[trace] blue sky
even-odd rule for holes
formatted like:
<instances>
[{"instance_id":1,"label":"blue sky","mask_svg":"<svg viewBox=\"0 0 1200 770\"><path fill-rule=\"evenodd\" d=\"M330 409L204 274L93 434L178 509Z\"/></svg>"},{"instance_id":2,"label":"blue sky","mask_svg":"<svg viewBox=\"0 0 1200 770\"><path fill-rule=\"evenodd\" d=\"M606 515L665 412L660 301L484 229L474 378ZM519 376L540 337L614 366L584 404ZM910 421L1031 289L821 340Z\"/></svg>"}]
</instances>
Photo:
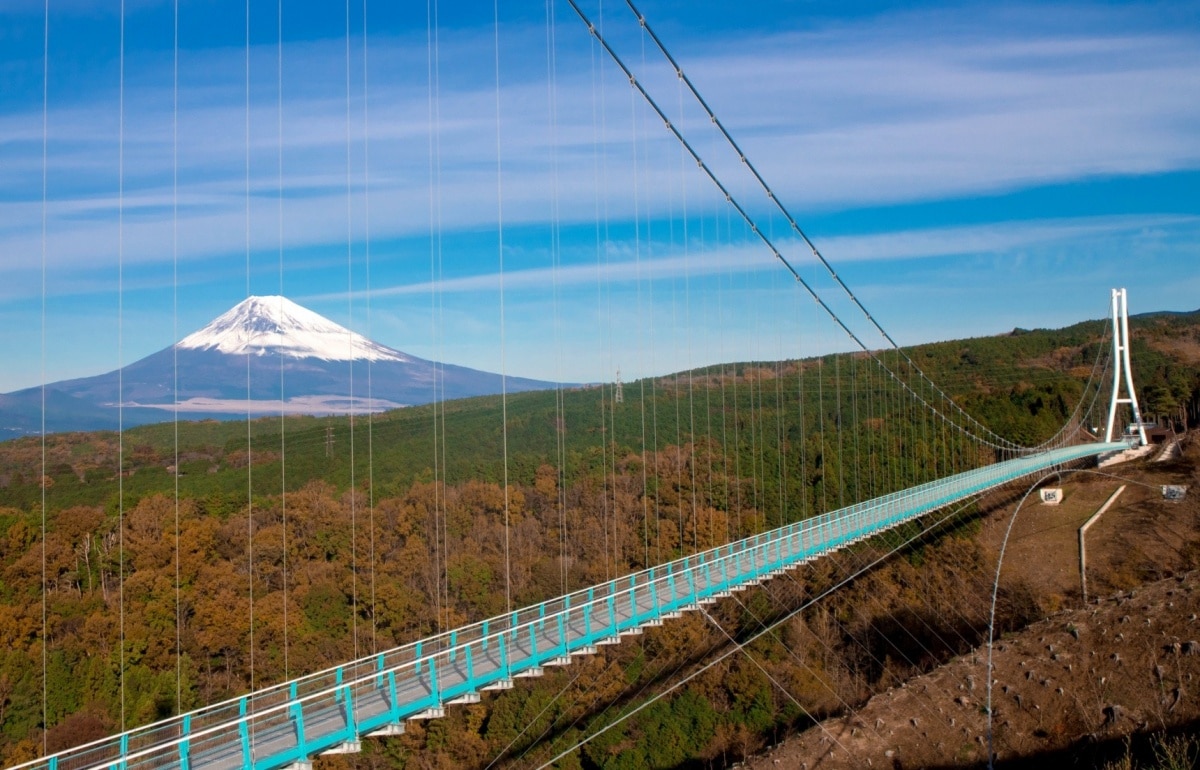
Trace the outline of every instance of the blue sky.
<instances>
[{"instance_id":1,"label":"blue sky","mask_svg":"<svg viewBox=\"0 0 1200 770\"><path fill-rule=\"evenodd\" d=\"M567 3L501 3L498 56L492 3L438 1L434 26L423 3L367 3L352 0L348 49L344 3L282 1L282 48L277 1L251 0L248 96L245 0L180 0L176 136L172 1L125 0L124 143L120 141L120 4L115 0L50 0L45 240L42 236L43 3L11 0L0 8L0 370L0 392L113 369L171 344L252 293L288 296L385 344L416 355L523 376L588 381L653 374L725 360L788 357L851 347L730 209L599 50ZM907 343L1062 325L1106 314L1109 287L1128 286L1132 311L1197 309L1200 299L1200 10L1195 3L846 3L640 0L639 8L814 242L894 338ZM676 80L622 1L581 3L676 125L806 278L869 345L882 343L796 239Z\"/></svg>"}]
</instances>

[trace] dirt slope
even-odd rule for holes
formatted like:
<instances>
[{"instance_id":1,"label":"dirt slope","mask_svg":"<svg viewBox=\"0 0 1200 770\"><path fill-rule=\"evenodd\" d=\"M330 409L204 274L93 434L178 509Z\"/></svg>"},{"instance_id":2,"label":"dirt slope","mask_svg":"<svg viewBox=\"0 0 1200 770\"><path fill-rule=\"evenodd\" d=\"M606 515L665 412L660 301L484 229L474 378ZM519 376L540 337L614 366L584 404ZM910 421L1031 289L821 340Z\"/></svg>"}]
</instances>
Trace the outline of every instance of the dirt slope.
<instances>
[{"instance_id":1,"label":"dirt slope","mask_svg":"<svg viewBox=\"0 0 1200 770\"><path fill-rule=\"evenodd\" d=\"M1200 489L1197 459L1200 446L1189 446L1180 461L1110 469L1113 475L1077 474L1063 481L1067 501L1057 509L1030 503L1017 516L1005 554L1004 573L1036 587L1042 606L1063 607L1043 620L998 640L993 649L993 742L999 763L1016 766L1089 767L1124 750L1123 737L1200 721L1200 571ZM982 648L874 697L850 716L828 720L747 763L752 768L970 767L987 761L987 648ZM1088 534L1089 604L1082 603L1078 565L1077 529L1122 482L1127 489ZM981 539L998 550L1012 515L1012 505L999 510L984 523ZM1163 503L1160 484L1190 484L1189 497L1181 503Z\"/></svg>"}]
</instances>

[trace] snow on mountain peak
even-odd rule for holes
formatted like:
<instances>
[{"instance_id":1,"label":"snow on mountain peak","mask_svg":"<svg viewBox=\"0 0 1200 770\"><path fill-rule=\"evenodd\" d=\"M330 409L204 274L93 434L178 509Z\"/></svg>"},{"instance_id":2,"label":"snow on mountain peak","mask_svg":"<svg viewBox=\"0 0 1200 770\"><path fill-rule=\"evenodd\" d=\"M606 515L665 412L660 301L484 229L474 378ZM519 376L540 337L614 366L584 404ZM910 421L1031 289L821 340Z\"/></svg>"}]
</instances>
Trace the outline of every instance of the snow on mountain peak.
<instances>
[{"instance_id":1,"label":"snow on mountain peak","mask_svg":"<svg viewBox=\"0 0 1200 770\"><path fill-rule=\"evenodd\" d=\"M277 354L291 358L315 358L327 361L344 361L355 360L408 362L408 358L399 352L376 343L282 296L251 296L177 344L181 349L213 350L232 355L258 355Z\"/></svg>"}]
</instances>

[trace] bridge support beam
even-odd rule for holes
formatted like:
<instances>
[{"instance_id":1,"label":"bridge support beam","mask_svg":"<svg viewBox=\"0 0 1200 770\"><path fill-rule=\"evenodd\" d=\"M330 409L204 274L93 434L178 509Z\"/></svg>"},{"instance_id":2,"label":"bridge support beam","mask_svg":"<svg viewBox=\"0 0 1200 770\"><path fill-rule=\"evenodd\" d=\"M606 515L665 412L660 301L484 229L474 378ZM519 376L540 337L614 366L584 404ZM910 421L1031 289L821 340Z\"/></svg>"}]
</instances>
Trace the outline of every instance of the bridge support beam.
<instances>
[{"instance_id":1,"label":"bridge support beam","mask_svg":"<svg viewBox=\"0 0 1200 770\"><path fill-rule=\"evenodd\" d=\"M514 686L514 682L512 678L503 678L481 688L484 691L496 691L512 689Z\"/></svg>"},{"instance_id":2,"label":"bridge support beam","mask_svg":"<svg viewBox=\"0 0 1200 770\"><path fill-rule=\"evenodd\" d=\"M362 745L361 741L356 740L352 741L347 741L320 752L320 755L327 755L346 754L359 753L362 749Z\"/></svg>"}]
</instances>

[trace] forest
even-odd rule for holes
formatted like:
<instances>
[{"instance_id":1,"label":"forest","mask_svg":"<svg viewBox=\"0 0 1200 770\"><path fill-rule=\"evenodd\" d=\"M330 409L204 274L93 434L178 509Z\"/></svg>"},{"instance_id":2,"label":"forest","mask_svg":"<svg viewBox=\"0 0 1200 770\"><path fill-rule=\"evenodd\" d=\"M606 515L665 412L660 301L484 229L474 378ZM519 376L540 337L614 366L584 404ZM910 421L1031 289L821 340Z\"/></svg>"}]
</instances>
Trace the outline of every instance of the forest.
<instances>
[{"instance_id":1,"label":"forest","mask_svg":"<svg viewBox=\"0 0 1200 770\"><path fill-rule=\"evenodd\" d=\"M111 433L53 435L0 442L0 759L10 765L109 734L503 612L506 587L517 607L789 522L994 460L1006 451L967 435L959 409L1004 438L1029 447L1052 438L1066 422L1093 428L1107 404L1107 382L1095 378L1108 346L1103 322L1090 322L1059 330L1039 330L876 353L719 366L624 384L602 386L508 396L504 408L496 397L409 408L367 418L286 417L237 422L166 423ZM963 597L983 597L993 560L973 540L977 509L952 510L932 533L900 529L596 655L428 722L410 723L408 735L364 743L364 754L328 761L372 767L473 767L547 760L635 707L703 659L805 605L777 631L753 641L754 658L735 654L561 760L560 766L593 768L725 766L790 730L860 702L872 692L977 644L987 608ZM1179 429L1200 418L1200 313L1146 315L1133 320L1135 374L1146 414ZM1016 628L1043 610L1017 584L1002 594L1003 623ZM903 554L867 571L864 566L905 543ZM847 585L820 602L809 601L847 580Z\"/></svg>"}]
</instances>

